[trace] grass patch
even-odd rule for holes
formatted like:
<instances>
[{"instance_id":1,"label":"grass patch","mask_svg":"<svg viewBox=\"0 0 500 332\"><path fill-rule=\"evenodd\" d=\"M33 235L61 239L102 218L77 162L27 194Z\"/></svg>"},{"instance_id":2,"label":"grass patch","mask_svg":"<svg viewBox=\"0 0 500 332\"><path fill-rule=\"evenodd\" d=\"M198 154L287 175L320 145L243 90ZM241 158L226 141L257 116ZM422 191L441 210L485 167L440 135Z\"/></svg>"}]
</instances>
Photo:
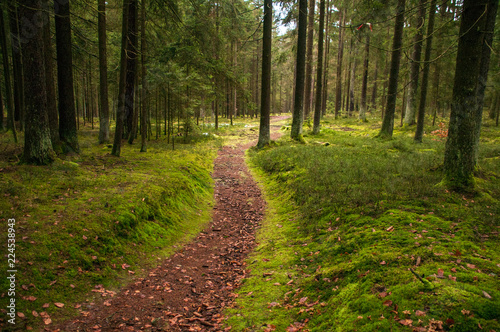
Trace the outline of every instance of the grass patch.
<instances>
[{"instance_id":1,"label":"grass patch","mask_svg":"<svg viewBox=\"0 0 500 332\"><path fill-rule=\"evenodd\" d=\"M178 138L174 151L164 138L148 142L148 153L139 153L139 142L131 146L124 142L121 158L110 156L111 147L97 144L97 130L86 128L78 133L83 153L56 160L51 166L38 166L18 165L16 156L21 150L11 142L10 133L2 133L0 137L3 152L0 158L0 185L2 192L0 203L0 242L7 244L7 219L16 218L16 311L24 314L26 318L16 317L16 329L25 330L28 326L37 327L44 323L31 312L47 312L54 322L76 314L73 303L99 300L100 293L89 292L97 286L114 291L134 277L140 276L173 251L179 245L193 237L210 220L213 201L213 182L210 175L221 139L201 132L190 137L191 144L183 144L183 138ZM2 278L0 282L1 289L0 306L5 309L9 298L5 292L8 288L8 279ZM3 271L8 270L6 257L0 266ZM64 308L55 308L56 302L65 304ZM11 324L5 324L3 329L8 330ZM48 308L42 307L46 303L50 304Z\"/></svg>"},{"instance_id":2,"label":"grass patch","mask_svg":"<svg viewBox=\"0 0 500 332\"><path fill-rule=\"evenodd\" d=\"M481 194L475 197L467 197L450 192L438 185L443 177L439 169L443 159L445 138L426 134L423 144L413 144L413 128L395 128L394 140L373 139L381 126L373 118L367 124L351 119L334 120L326 118L320 135L304 134L308 145L298 144L284 136L274 148L251 152L248 160L264 189L269 206L266 218L257 238L259 246L249 261L252 273L240 289L236 307L228 310L228 324L236 331L284 331L293 324L298 329L305 326L310 331L432 330L472 331L500 329L500 292L498 280L500 273L499 231L500 223L500 152L498 148L498 128L486 126L482 134L479 161L481 172L477 181ZM437 125L425 128L428 133L438 129ZM410 270L422 277L422 283Z\"/></svg>"}]
</instances>

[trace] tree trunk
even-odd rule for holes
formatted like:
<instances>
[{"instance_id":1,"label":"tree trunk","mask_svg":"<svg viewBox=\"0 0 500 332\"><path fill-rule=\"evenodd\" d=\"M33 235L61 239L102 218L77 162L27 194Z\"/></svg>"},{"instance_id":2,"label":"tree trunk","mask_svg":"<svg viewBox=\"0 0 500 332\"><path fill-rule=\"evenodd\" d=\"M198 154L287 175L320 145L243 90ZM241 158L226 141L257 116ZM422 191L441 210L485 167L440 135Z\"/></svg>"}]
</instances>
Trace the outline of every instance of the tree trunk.
<instances>
[{"instance_id":1,"label":"tree trunk","mask_svg":"<svg viewBox=\"0 0 500 332\"><path fill-rule=\"evenodd\" d=\"M420 71L420 63L422 46L424 19L425 15L424 0L420 0L418 7L418 16L416 25L417 31L414 40L414 48L411 60L410 79L408 92L406 106L406 111L404 121L405 124L410 125L415 125L415 119L417 100L416 98L417 94Z\"/></svg>"},{"instance_id":2,"label":"tree trunk","mask_svg":"<svg viewBox=\"0 0 500 332\"><path fill-rule=\"evenodd\" d=\"M377 107L377 103L376 103L378 84L377 85L378 75L378 59L376 59L375 64L375 69L373 81L372 95L371 98L370 112Z\"/></svg>"},{"instance_id":3,"label":"tree trunk","mask_svg":"<svg viewBox=\"0 0 500 332\"><path fill-rule=\"evenodd\" d=\"M147 152L147 147L146 143L147 133L147 92L148 92L147 85L147 79L146 56L146 35L145 31L146 25L146 0L142 0L141 7L141 69L142 71L141 76L142 80L141 93L141 147L140 152ZM170 113L170 91L168 87L168 110Z\"/></svg>"},{"instance_id":4,"label":"tree trunk","mask_svg":"<svg viewBox=\"0 0 500 332\"><path fill-rule=\"evenodd\" d=\"M127 138L131 135L133 135L134 108L135 83L137 56L137 0L129 0L129 9L127 19L128 19L127 42L126 50L127 60L125 98L125 115L124 138Z\"/></svg>"},{"instance_id":5,"label":"tree trunk","mask_svg":"<svg viewBox=\"0 0 500 332\"><path fill-rule=\"evenodd\" d=\"M260 148L270 144L270 119L271 97L270 93L271 91L271 59L272 37L272 0L264 0L264 15L263 36L262 69L261 106L261 113L259 132L259 138L257 146Z\"/></svg>"},{"instance_id":6,"label":"tree trunk","mask_svg":"<svg viewBox=\"0 0 500 332\"><path fill-rule=\"evenodd\" d=\"M343 58L344 30L343 26L345 21L345 10L340 9L340 15L339 42L337 58L337 67L336 86L335 109L335 119L337 119L341 108L342 96L342 62Z\"/></svg>"},{"instance_id":7,"label":"tree trunk","mask_svg":"<svg viewBox=\"0 0 500 332\"><path fill-rule=\"evenodd\" d=\"M14 112L14 108L12 96L12 87L8 54L7 47L6 35L3 9L0 5L0 44L2 51L2 56L4 72L5 88L6 93L7 111L7 127L12 130L15 143L18 142L16 130L15 125Z\"/></svg>"},{"instance_id":8,"label":"tree trunk","mask_svg":"<svg viewBox=\"0 0 500 332\"><path fill-rule=\"evenodd\" d=\"M477 91L478 105L478 109L476 113L475 143L475 154L476 162L477 164L479 141L481 128L484 103L484 98L488 76L489 67L491 52L491 47L493 44L493 39L496 17L499 3L498 0L490 0L487 5L486 24L484 39L482 46L481 57L481 64Z\"/></svg>"},{"instance_id":9,"label":"tree trunk","mask_svg":"<svg viewBox=\"0 0 500 332\"><path fill-rule=\"evenodd\" d=\"M312 95L311 94L312 87L313 67L312 68L313 60L313 48L314 22L315 0L309 0L308 9L308 19L306 52L306 64L305 81L304 114L304 118L308 118L310 111Z\"/></svg>"},{"instance_id":10,"label":"tree trunk","mask_svg":"<svg viewBox=\"0 0 500 332\"><path fill-rule=\"evenodd\" d=\"M400 63L402 42L404 23L405 0L398 0L396 21L395 22L394 34L392 51L389 83L386 107L381 130L378 136L384 138L392 138L394 123L394 118L398 86L399 67Z\"/></svg>"},{"instance_id":11,"label":"tree trunk","mask_svg":"<svg viewBox=\"0 0 500 332\"><path fill-rule=\"evenodd\" d=\"M43 0L43 6L45 19L47 23L43 25L44 62L45 66L46 93L47 97L47 111L48 115L52 146L55 151L60 151L59 129L58 128L59 124L56 97L56 92L54 78L54 70L53 51L50 28L49 0Z\"/></svg>"},{"instance_id":12,"label":"tree trunk","mask_svg":"<svg viewBox=\"0 0 500 332\"><path fill-rule=\"evenodd\" d=\"M326 115L327 102L328 96L328 83L329 55L330 47L329 28L329 24L331 16L330 1L328 0L326 7L327 8L326 19L325 41L324 70L323 87L322 98L322 116Z\"/></svg>"},{"instance_id":13,"label":"tree trunk","mask_svg":"<svg viewBox=\"0 0 500 332\"><path fill-rule=\"evenodd\" d=\"M99 118L99 133L98 142L101 144L109 142L109 109L108 94L107 71L107 60L106 37L106 5L105 0L98 0L98 38L99 48L99 75L100 73L99 82L100 95Z\"/></svg>"},{"instance_id":14,"label":"tree trunk","mask_svg":"<svg viewBox=\"0 0 500 332\"><path fill-rule=\"evenodd\" d=\"M296 72L296 74L294 104L294 109L292 121L291 138L295 140L303 141L302 133L303 119L304 86L305 76L305 60L306 55L305 51L306 45L307 15L307 0L299 0L298 36L297 43Z\"/></svg>"},{"instance_id":15,"label":"tree trunk","mask_svg":"<svg viewBox=\"0 0 500 332\"><path fill-rule=\"evenodd\" d=\"M313 133L317 135L320 131L321 107L322 102L323 82L323 50L324 32L325 10L325 0L320 0L320 12L318 40L318 55L317 66L316 73L317 71L316 86L315 109L313 127Z\"/></svg>"},{"instance_id":16,"label":"tree trunk","mask_svg":"<svg viewBox=\"0 0 500 332\"><path fill-rule=\"evenodd\" d=\"M444 180L446 185L454 191L469 192L474 190L474 179L473 174L476 164L475 152L477 119L476 113L479 109L477 94L478 83L480 75L482 53L478 52L483 46L487 17L485 11L489 0L464 0L460 29L453 91L448 136L445 149L444 166Z\"/></svg>"},{"instance_id":17,"label":"tree trunk","mask_svg":"<svg viewBox=\"0 0 500 332\"><path fill-rule=\"evenodd\" d=\"M417 125L414 139L416 143L417 142L421 143L423 138L424 125L425 119L425 112L427 92L429 77L430 61L432 49L432 43L434 27L435 16L436 0L431 0L427 30L427 38L425 54L424 59L424 67L422 81L420 100L419 108L418 112Z\"/></svg>"},{"instance_id":18,"label":"tree trunk","mask_svg":"<svg viewBox=\"0 0 500 332\"><path fill-rule=\"evenodd\" d=\"M68 0L54 0L54 6L55 18L56 38L57 60L58 86L59 106L59 133L61 141L64 145L63 152L68 152L72 151L78 153L79 149L76 124L76 113L74 99L73 76L72 51L71 32L70 7Z\"/></svg>"},{"instance_id":19,"label":"tree trunk","mask_svg":"<svg viewBox=\"0 0 500 332\"><path fill-rule=\"evenodd\" d=\"M363 70L362 86L361 95L361 102L359 115L359 119L363 121L364 122L366 122L367 100L366 102L367 96L368 73L369 63L369 55L370 41L370 37L368 33L367 32L366 39L365 52L365 56Z\"/></svg>"},{"instance_id":20,"label":"tree trunk","mask_svg":"<svg viewBox=\"0 0 500 332\"><path fill-rule=\"evenodd\" d=\"M19 18L18 9L15 1L9 1L9 5L8 7L11 39L13 76L14 98L14 111L15 121L19 121L20 125L20 129L22 132L24 125L24 82L22 56L22 46L20 42L19 25Z\"/></svg>"},{"instance_id":21,"label":"tree trunk","mask_svg":"<svg viewBox=\"0 0 500 332\"><path fill-rule=\"evenodd\" d=\"M47 103L45 73L43 49L43 29L35 29L31 38L27 39L23 46L24 73L27 79L25 80L26 98L25 102L26 110L25 137L23 161L29 164L40 165L50 164L53 161L55 156L52 147L47 110ZM41 0L24 0L21 18L22 17L28 18L20 24L29 24L21 27L25 29L29 29L30 21L37 16L42 15L41 8Z\"/></svg>"},{"instance_id":22,"label":"tree trunk","mask_svg":"<svg viewBox=\"0 0 500 332\"><path fill-rule=\"evenodd\" d=\"M123 0L122 25L121 55L120 62L119 88L118 91L118 102L116 114L116 126L113 146L112 151L112 155L119 157L121 150L121 141L123 133L124 122L125 116L125 89L127 69L127 48L128 14L129 0Z\"/></svg>"}]
</instances>

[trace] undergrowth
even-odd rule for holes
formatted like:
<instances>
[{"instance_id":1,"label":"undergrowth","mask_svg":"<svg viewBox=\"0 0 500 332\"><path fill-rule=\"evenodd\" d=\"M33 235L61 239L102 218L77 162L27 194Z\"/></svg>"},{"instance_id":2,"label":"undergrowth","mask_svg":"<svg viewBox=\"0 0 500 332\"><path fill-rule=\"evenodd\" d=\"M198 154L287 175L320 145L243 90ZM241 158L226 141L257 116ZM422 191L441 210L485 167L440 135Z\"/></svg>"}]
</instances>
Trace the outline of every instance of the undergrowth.
<instances>
[{"instance_id":1,"label":"undergrowth","mask_svg":"<svg viewBox=\"0 0 500 332\"><path fill-rule=\"evenodd\" d=\"M476 180L480 194L472 198L449 192L439 184L443 176L440 169L443 159L445 137L433 134L425 135L423 144L413 144L413 128L395 128L394 140L374 139L380 127L380 123L362 123L352 119L333 120L325 119L320 135L305 134L306 145L295 143L285 136L273 148L249 152L249 163L263 187L269 205L265 220L257 238L259 245L250 260L251 277L245 280L234 308L228 310L228 325L235 331L412 331L484 331L500 330L500 291L498 277L500 273L499 231L500 223L500 157L498 128L485 124L482 133L479 161L480 173ZM425 130L429 133L440 128L438 124Z\"/></svg>"},{"instance_id":2,"label":"undergrowth","mask_svg":"<svg viewBox=\"0 0 500 332\"><path fill-rule=\"evenodd\" d=\"M184 138L176 138L175 151L164 137L148 142L148 153L139 153L139 142L132 145L123 142L121 158L110 156L111 145L97 145L97 131L87 127L79 131L81 154L58 159L50 166L31 166L18 164L16 156L22 150L11 142L10 133L3 133L0 137L3 151L0 160L0 186L2 193L0 204L0 241L5 249L7 242L7 220L15 217L16 245L16 325L6 324L7 291L10 282L5 277L0 280L1 295L2 330L23 330L45 325L39 313L46 312L54 323L76 314L101 297L103 290L115 291L134 277L140 276L201 230L210 219L213 200L213 182L210 175L218 148L223 141L209 129L191 136L188 144L183 144ZM7 254L0 266L2 271L7 271ZM59 309L54 303L64 304Z\"/></svg>"}]
</instances>

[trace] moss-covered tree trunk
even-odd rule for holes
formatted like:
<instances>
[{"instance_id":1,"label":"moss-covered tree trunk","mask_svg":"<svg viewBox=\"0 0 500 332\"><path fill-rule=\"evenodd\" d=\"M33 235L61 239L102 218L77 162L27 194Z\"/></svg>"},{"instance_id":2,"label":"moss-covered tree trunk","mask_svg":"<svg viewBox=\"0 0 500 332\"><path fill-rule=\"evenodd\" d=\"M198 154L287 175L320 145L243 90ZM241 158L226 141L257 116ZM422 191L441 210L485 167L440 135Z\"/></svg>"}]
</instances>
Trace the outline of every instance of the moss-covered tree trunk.
<instances>
[{"instance_id":1,"label":"moss-covered tree trunk","mask_svg":"<svg viewBox=\"0 0 500 332\"><path fill-rule=\"evenodd\" d=\"M23 161L29 164L44 165L51 163L54 158L54 153L52 147L47 110L47 103L45 73L43 50L43 29L35 29L31 38L27 39L23 46L23 60L24 66L26 95L25 100L26 121L25 124L25 137ZM42 14L41 9L41 0L24 0L20 16L28 19L21 22L21 27L25 29L30 29L30 19L34 19Z\"/></svg>"},{"instance_id":2,"label":"moss-covered tree trunk","mask_svg":"<svg viewBox=\"0 0 500 332\"><path fill-rule=\"evenodd\" d=\"M105 0L98 0L98 27L99 61L99 90L100 94L99 103L99 135L98 140L99 144L106 143L109 141L109 110L108 93L107 70L107 57L106 34L106 5Z\"/></svg>"},{"instance_id":3,"label":"moss-covered tree trunk","mask_svg":"<svg viewBox=\"0 0 500 332\"><path fill-rule=\"evenodd\" d=\"M304 91L305 72L306 44L307 16L307 0L299 0L299 13L297 46L296 69L295 91L294 100L294 108L292 121L291 136L292 139L302 141L303 113Z\"/></svg>"},{"instance_id":4,"label":"moss-covered tree trunk","mask_svg":"<svg viewBox=\"0 0 500 332\"><path fill-rule=\"evenodd\" d=\"M418 6L418 16L416 24L416 32L413 43L414 43L414 47L411 59L410 79L407 99L406 104L406 110L404 120L405 125L414 125L416 112L417 98L416 99L417 94L420 72L420 65L422 46L423 32L425 11L424 2L426 0L420 0Z\"/></svg>"},{"instance_id":5,"label":"moss-covered tree trunk","mask_svg":"<svg viewBox=\"0 0 500 332\"><path fill-rule=\"evenodd\" d=\"M428 88L431 55L432 49L432 44L434 29L435 16L436 0L432 0L430 6L429 11L427 31L426 38L426 47L424 59L424 68L423 72L419 106L417 118L417 123L415 135L414 140L416 142L422 142L424 129L425 115L426 100Z\"/></svg>"},{"instance_id":6,"label":"moss-covered tree trunk","mask_svg":"<svg viewBox=\"0 0 500 332\"><path fill-rule=\"evenodd\" d=\"M474 179L473 175L476 164L475 152L477 116L478 107L477 90L480 72L482 54L477 50L482 50L487 15L484 14L489 0L465 0L463 6L456 63L455 75L449 127L444 159L444 182L451 190L468 192L474 190Z\"/></svg>"},{"instance_id":7,"label":"moss-covered tree trunk","mask_svg":"<svg viewBox=\"0 0 500 332\"><path fill-rule=\"evenodd\" d=\"M261 79L262 77L261 92L261 116L260 121L258 147L262 147L268 145L270 142L270 119L271 97L271 58L272 36L272 0L264 0L264 14L262 60L262 72Z\"/></svg>"},{"instance_id":8,"label":"moss-covered tree trunk","mask_svg":"<svg viewBox=\"0 0 500 332\"><path fill-rule=\"evenodd\" d=\"M393 42L391 58L390 73L387 96L386 107L381 130L378 136L384 138L392 138L394 123L394 118L398 88L399 67L400 63L404 22L405 0L398 0L397 10L397 14L395 22Z\"/></svg>"},{"instance_id":9,"label":"moss-covered tree trunk","mask_svg":"<svg viewBox=\"0 0 500 332\"><path fill-rule=\"evenodd\" d=\"M58 93L59 99L59 131L60 139L63 144L63 151L67 152L71 151L75 152L79 152L79 147L77 134L76 115L74 96L73 79L73 68L72 53L71 30L70 5L68 0L54 0L54 7L55 17L56 39L57 61Z\"/></svg>"},{"instance_id":10,"label":"moss-covered tree trunk","mask_svg":"<svg viewBox=\"0 0 500 332\"><path fill-rule=\"evenodd\" d=\"M320 0L320 17L319 22L318 45L318 56L316 74L317 72L316 85L315 108L314 112L313 133L318 134L320 130L320 123L322 108L321 110L322 103L323 81L323 50L324 32L325 10L325 0Z\"/></svg>"}]
</instances>

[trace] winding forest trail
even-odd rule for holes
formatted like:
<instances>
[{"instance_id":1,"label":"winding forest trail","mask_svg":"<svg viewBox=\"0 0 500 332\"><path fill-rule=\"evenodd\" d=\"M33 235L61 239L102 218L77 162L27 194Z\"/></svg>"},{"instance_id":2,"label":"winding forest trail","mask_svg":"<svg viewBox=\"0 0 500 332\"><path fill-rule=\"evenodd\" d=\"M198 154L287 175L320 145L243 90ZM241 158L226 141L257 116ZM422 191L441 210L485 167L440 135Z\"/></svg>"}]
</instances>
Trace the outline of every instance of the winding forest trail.
<instances>
[{"instance_id":1,"label":"winding forest trail","mask_svg":"<svg viewBox=\"0 0 500 332\"><path fill-rule=\"evenodd\" d=\"M102 288L93 290L104 296L103 301L80 307L81 314L75 319L68 321L52 331L223 331L224 309L231 305L236 295L233 293L247 273L245 260L250 252L255 246L255 232L263 217L265 206L260 190L249 172L244 160L244 151L257 143L254 141L245 145L225 146L220 150L214 164L213 178L215 183L215 203L212 220L196 238L167 259L158 267L150 271L147 277L138 279L115 294ZM276 130L276 126L270 126L275 131L271 133L271 139L276 139L281 135ZM285 116L273 117L273 121L285 119ZM247 137L258 138L256 132Z\"/></svg>"}]
</instances>

